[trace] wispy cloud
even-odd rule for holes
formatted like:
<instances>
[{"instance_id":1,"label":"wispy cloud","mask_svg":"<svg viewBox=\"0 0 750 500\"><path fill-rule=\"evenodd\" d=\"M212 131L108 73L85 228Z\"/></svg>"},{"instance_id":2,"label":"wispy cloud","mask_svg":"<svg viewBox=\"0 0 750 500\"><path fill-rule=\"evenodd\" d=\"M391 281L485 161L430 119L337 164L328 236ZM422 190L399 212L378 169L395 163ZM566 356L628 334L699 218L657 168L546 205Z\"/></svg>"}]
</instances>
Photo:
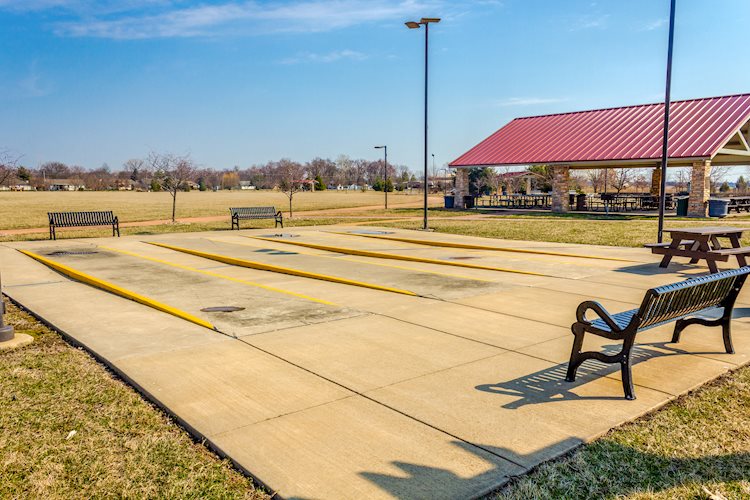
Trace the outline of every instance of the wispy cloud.
<instances>
[{"instance_id":1,"label":"wispy cloud","mask_svg":"<svg viewBox=\"0 0 750 500\"><path fill-rule=\"evenodd\" d=\"M51 94L53 90L52 86L44 80L38 68L38 65L36 61L31 61L27 75L18 81L18 86L21 96L26 97L42 97Z\"/></svg>"},{"instance_id":2,"label":"wispy cloud","mask_svg":"<svg viewBox=\"0 0 750 500\"><path fill-rule=\"evenodd\" d=\"M604 29L608 26L609 14L603 14L599 15L585 15L574 21L570 27L570 31L576 31L594 29Z\"/></svg>"},{"instance_id":3,"label":"wispy cloud","mask_svg":"<svg viewBox=\"0 0 750 500\"><path fill-rule=\"evenodd\" d=\"M119 39L139 39L181 37L214 36L218 33L249 35L282 32L323 32L367 23L389 21L444 10L448 13L451 9L446 0L293 0L286 2L262 2L258 0L221 0L217 2L186 5L182 0L129 0L117 2L113 0L28 0L22 1L0 0L0 9L18 11L54 9L65 14L64 20L53 24L54 31L59 36Z\"/></svg>"},{"instance_id":4,"label":"wispy cloud","mask_svg":"<svg viewBox=\"0 0 750 500\"><path fill-rule=\"evenodd\" d=\"M506 99L496 100L492 103L496 106L500 107L523 106L529 106L564 102L568 100L564 98L554 98L532 97L512 97Z\"/></svg>"},{"instance_id":5,"label":"wispy cloud","mask_svg":"<svg viewBox=\"0 0 750 500\"><path fill-rule=\"evenodd\" d=\"M282 64L316 63L331 63L343 60L349 60L360 61L366 59L367 55L353 50L345 49L346 50L333 51L325 54L309 53L304 53L297 56L284 59L279 62Z\"/></svg>"},{"instance_id":6,"label":"wispy cloud","mask_svg":"<svg viewBox=\"0 0 750 500\"><path fill-rule=\"evenodd\" d=\"M652 21L642 26L641 26L640 30L643 31L651 31L656 30L667 24L667 19L661 19L653 21Z\"/></svg>"}]
</instances>

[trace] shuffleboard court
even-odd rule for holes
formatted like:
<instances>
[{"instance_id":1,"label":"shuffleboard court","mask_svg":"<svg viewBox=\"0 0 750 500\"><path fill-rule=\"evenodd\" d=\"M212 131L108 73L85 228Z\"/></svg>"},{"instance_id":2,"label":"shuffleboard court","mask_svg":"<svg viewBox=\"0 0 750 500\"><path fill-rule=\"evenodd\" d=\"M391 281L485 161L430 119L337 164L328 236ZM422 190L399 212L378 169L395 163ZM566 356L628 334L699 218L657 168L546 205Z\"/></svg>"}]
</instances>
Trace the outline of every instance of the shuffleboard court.
<instances>
[{"instance_id":1,"label":"shuffleboard court","mask_svg":"<svg viewBox=\"0 0 750 500\"><path fill-rule=\"evenodd\" d=\"M274 231L269 229L0 244L0 262L6 294L95 354L142 393L176 418L186 429L284 498L471 498L486 494L516 476L749 361L750 317L741 306L733 330L736 354L724 355L720 334L697 326L686 331L680 344L671 344L671 327L659 327L639 335L633 370L637 401L622 399L620 373L610 365L584 364L575 383L564 382L577 304L594 299L613 312L636 307L646 289L706 271L700 267L675 265L664 271L647 250L499 241L492 244L523 249L557 249L560 255L468 248L487 243L484 239L374 228L405 241L392 241L344 235L362 228L340 226ZM216 331L77 280L17 251L29 251L209 321ZM424 259L452 259L539 272L540 276L425 263ZM335 247L419 257L405 261L336 252ZM405 240L431 238L461 242L467 247L435 247ZM237 259L302 271L294 274L238 265ZM585 348L616 349L614 341L587 338ZM625 260L589 259L573 255L613 256ZM341 277L339 281L317 279L314 275ZM407 290L414 294L394 293L380 288ZM205 257L205 253L227 257L222 261ZM307 248L288 244L293 241L311 243ZM378 285L360 286L345 280Z\"/></svg>"}]
</instances>

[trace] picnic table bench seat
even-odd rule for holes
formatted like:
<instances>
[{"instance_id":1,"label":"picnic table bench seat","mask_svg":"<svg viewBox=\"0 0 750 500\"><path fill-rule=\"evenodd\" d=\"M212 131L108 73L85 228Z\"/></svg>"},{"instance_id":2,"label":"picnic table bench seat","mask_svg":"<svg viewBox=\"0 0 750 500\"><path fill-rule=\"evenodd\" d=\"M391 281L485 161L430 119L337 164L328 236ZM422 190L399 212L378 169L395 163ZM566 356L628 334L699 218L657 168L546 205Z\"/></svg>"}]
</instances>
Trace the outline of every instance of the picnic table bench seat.
<instances>
[{"instance_id":1,"label":"picnic table bench seat","mask_svg":"<svg viewBox=\"0 0 750 500\"><path fill-rule=\"evenodd\" d=\"M50 239L56 241L56 229L63 227L81 227L104 226L112 226L112 236L120 236L118 217L114 215L112 211L71 211L67 212L48 212Z\"/></svg>"},{"instance_id":2,"label":"picnic table bench seat","mask_svg":"<svg viewBox=\"0 0 750 500\"><path fill-rule=\"evenodd\" d=\"M240 220L248 220L271 219L275 219L275 227L281 226L283 229L283 219L282 212L275 209L275 207L270 206L268 207L234 207L230 208L232 229L240 230Z\"/></svg>"},{"instance_id":3,"label":"picnic table bench seat","mask_svg":"<svg viewBox=\"0 0 750 500\"><path fill-rule=\"evenodd\" d=\"M683 330L688 326L695 324L706 326L721 326L726 353L734 353L731 337L731 318L735 302L750 270L747 265L737 269L729 270L654 288L648 290L639 308L612 314L596 301L584 301L578 307L576 313L577 320L571 327L574 339L566 380L570 382L575 381L577 370L584 361L592 359L611 364L617 363L621 364L622 382L626 400L635 399L631 370L630 356L637 333L676 321L671 342L677 343ZM621 351L611 355L600 352L580 352L586 332L609 339L623 342ZM707 319L704 314L718 307L723 308L722 316L717 319ZM596 317L590 319L587 314L593 312Z\"/></svg>"}]
</instances>

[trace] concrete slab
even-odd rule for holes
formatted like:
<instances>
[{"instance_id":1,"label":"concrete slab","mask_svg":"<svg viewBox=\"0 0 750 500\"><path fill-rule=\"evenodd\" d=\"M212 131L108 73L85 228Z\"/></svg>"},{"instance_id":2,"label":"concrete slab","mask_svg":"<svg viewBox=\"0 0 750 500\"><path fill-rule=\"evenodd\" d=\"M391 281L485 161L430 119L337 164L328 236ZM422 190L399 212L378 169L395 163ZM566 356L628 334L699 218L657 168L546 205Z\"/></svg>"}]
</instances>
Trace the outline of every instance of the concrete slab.
<instances>
[{"instance_id":1,"label":"concrete slab","mask_svg":"<svg viewBox=\"0 0 750 500\"><path fill-rule=\"evenodd\" d=\"M226 342L122 359L117 362L118 367L156 399L205 436L213 435L350 396L352 392L311 373L251 347L238 340L231 340Z\"/></svg>"},{"instance_id":2,"label":"concrete slab","mask_svg":"<svg viewBox=\"0 0 750 500\"><path fill-rule=\"evenodd\" d=\"M575 384L563 382L571 341L570 327L579 302L594 298L614 312L637 307L646 289L706 272L702 267L677 265L662 270L648 250L497 240L395 230L394 234L548 250L633 259L632 263L458 249L440 249L325 233L319 228L294 228L307 241L436 258L448 258L549 272L550 276L530 276L343 255L309 249L297 251L276 242L256 244L240 235L274 234L278 231L263 230L15 243L0 246L0 263L8 294L87 347L188 426L284 496L303 498L397 497L401 498L472 497L504 484L508 477L561 453L655 407L713 377L750 359L750 302L742 302L735 312L734 332L736 355L722 354L719 332L699 327L687 329L679 346L670 345L671 326L642 333L634 372L638 401L624 401L618 372L610 367L584 365ZM49 253L71 251L82 255L57 254L53 257L195 313L209 305L247 306L246 313L209 317L238 340L70 280L17 253L16 246ZM415 297L232 266L145 244L143 239L248 258L404 288L417 288L426 297ZM307 306L295 293L338 304ZM615 344L590 336L591 345L604 346ZM141 254L153 260L122 255L122 251Z\"/></svg>"},{"instance_id":3,"label":"concrete slab","mask_svg":"<svg viewBox=\"0 0 750 500\"><path fill-rule=\"evenodd\" d=\"M21 333L16 333L13 338L8 340L0 341L0 351L6 351L22 347L29 344L33 342L33 337L29 335Z\"/></svg>"},{"instance_id":4,"label":"concrete slab","mask_svg":"<svg viewBox=\"0 0 750 500\"><path fill-rule=\"evenodd\" d=\"M622 386L618 381L605 377L582 376L574 383L564 382L565 366L514 352L507 353L376 390L366 393L373 399L397 408L418 419L470 442L488 446L513 462L529 467L565 452L578 443L593 439L613 427L658 406L670 399L669 395L640 386L636 388L638 400L626 402L622 397Z\"/></svg>"},{"instance_id":5,"label":"concrete slab","mask_svg":"<svg viewBox=\"0 0 750 500\"><path fill-rule=\"evenodd\" d=\"M356 396L281 417L212 437L212 441L226 453L243 463L252 464L252 471L258 478L277 489L283 498L434 498L439 499L472 498L486 493L507 481L509 476L524 472L522 468L480 448L459 440L362 397Z\"/></svg>"},{"instance_id":6,"label":"concrete slab","mask_svg":"<svg viewBox=\"0 0 750 500\"><path fill-rule=\"evenodd\" d=\"M245 337L246 341L359 392L369 390L473 361L497 355L505 350L382 316L369 316L365 318L354 318L266 334L262 334Z\"/></svg>"}]
</instances>

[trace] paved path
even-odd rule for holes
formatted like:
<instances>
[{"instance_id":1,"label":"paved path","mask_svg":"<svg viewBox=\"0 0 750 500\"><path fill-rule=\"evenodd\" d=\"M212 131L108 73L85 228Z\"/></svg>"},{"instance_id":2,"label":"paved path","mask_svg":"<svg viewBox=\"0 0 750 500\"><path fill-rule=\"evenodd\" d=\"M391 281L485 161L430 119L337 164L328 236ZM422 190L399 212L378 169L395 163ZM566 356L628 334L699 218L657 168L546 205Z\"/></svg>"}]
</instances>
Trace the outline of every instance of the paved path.
<instances>
[{"instance_id":1,"label":"paved path","mask_svg":"<svg viewBox=\"0 0 750 500\"><path fill-rule=\"evenodd\" d=\"M537 273L532 275L351 255L250 238L268 233L267 229L0 244L0 263L5 293L96 354L147 397L165 409L198 438L226 456L285 498L470 498L484 494L518 475L745 363L750 359L750 291L741 295L733 331L736 355L724 354L720 333L698 326L686 331L679 345L670 344L671 326L655 328L640 335L633 372L638 400L624 401L618 369L593 363L582 367L576 383L563 382L572 339L569 329L579 302L593 298L613 312L636 307L647 288L705 272L705 268L677 263L664 271L646 249L536 242L489 240L500 247L547 252L542 254L435 247L361 237L354 226L285 229L291 241L451 262L476 264ZM214 331L71 280L16 251L21 247L213 323ZM147 241L316 274L320 279L250 269L151 245ZM487 239L383 228L403 237L488 245ZM325 275L413 292L414 296L323 280ZM588 337L586 348L615 349L614 342ZM210 306L238 306L246 309L230 313L204 311ZM585 258L591 255L621 259L617 261Z\"/></svg>"}]
</instances>

